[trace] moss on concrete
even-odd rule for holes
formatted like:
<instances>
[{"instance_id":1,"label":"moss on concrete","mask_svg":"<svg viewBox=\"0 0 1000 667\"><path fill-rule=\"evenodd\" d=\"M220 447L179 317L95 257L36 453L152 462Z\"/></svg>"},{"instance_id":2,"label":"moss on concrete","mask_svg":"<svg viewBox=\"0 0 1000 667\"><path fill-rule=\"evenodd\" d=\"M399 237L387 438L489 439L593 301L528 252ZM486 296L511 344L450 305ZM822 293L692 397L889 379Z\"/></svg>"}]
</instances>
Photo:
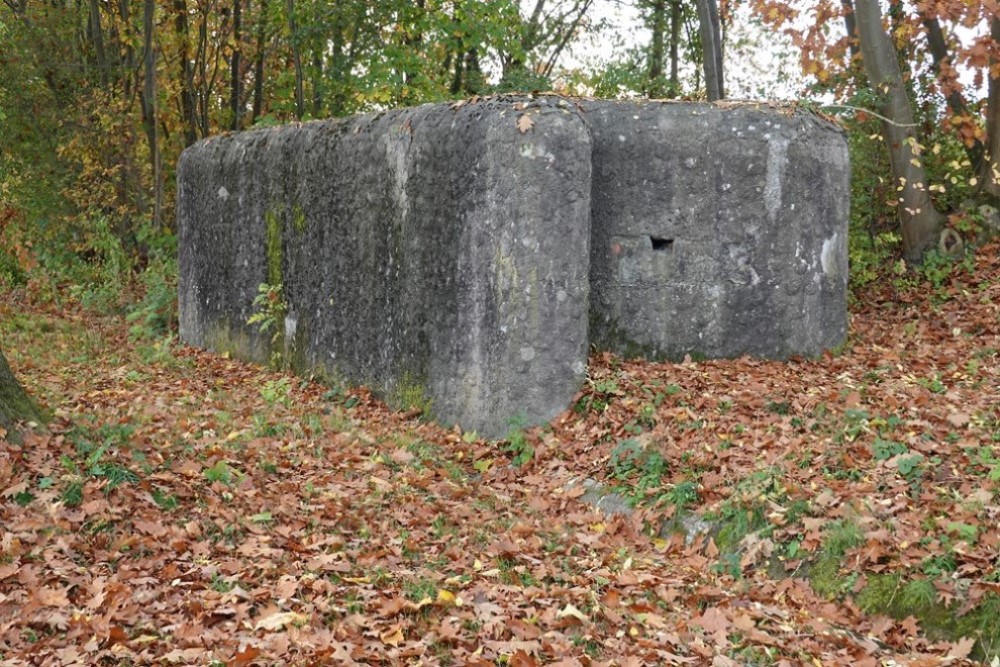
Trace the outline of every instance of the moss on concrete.
<instances>
[{"instance_id":1,"label":"moss on concrete","mask_svg":"<svg viewBox=\"0 0 1000 667\"><path fill-rule=\"evenodd\" d=\"M283 224L281 215L276 210L272 209L265 214L267 267L267 283L272 286L281 285L283 281L283 253L282 240Z\"/></svg>"},{"instance_id":2,"label":"moss on concrete","mask_svg":"<svg viewBox=\"0 0 1000 667\"><path fill-rule=\"evenodd\" d=\"M638 342L633 339L620 327L616 321L608 320L596 313L595 309L590 309L589 316L589 328L591 344L602 350L610 350L627 359L643 359L653 361L678 361L683 359L684 354L677 358L659 351L655 346Z\"/></svg>"},{"instance_id":3,"label":"moss on concrete","mask_svg":"<svg viewBox=\"0 0 1000 667\"><path fill-rule=\"evenodd\" d=\"M407 371L403 375L389 398L389 402L394 407L401 410L419 409L423 415L428 416L432 414L433 401L429 398L424 381L414 374Z\"/></svg>"},{"instance_id":4,"label":"moss on concrete","mask_svg":"<svg viewBox=\"0 0 1000 667\"><path fill-rule=\"evenodd\" d=\"M297 234L301 234L305 232L307 225L307 220L304 211L300 205L296 204L292 210L292 227Z\"/></svg>"},{"instance_id":5,"label":"moss on concrete","mask_svg":"<svg viewBox=\"0 0 1000 667\"><path fill-rule=\"evenodd\" d=\"M233 357L258 363L263 363L267 360L264 351L260 349L260 345L255 343L250 334L244 328L234 328L224 321L213 324L206 332L204 338L204 347L218 354L228 354Z\"/></svg>"}]
</instances>

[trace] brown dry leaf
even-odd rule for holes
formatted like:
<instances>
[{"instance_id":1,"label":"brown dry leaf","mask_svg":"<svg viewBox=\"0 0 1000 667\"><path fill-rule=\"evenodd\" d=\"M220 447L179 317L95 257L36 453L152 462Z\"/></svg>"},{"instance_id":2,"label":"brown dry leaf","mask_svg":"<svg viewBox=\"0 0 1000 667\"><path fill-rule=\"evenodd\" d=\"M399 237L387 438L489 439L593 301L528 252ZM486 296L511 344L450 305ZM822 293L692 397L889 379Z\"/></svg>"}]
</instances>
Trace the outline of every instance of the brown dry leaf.
<instances>
[{"instance_id":1,"label":"brown dry leaf","mask_svg":"<svg viewBox=\"0 0 1000 667\"><path fill-rule=\"evenodd\" d=\"M281 578L275 587L276 598L286 600L292 598L296 593L300 584L296 578L290 576L286 576Z\"/></svg>"},{"instance_id":2,"label":"brown dry leaf","mask_svg":"<svg viewBox=\"0 0 1000 667\"><path fill-rule=\"evenodd\" d=\"M946 418L950 423L957 428L961 428L969 424L971 420L971 416L966 413L952 413Z\"/></svg>"},{"instance_id":3,"label":"brown dry leaf","mask_svg":"<svg viewBox=\"0 0 1000 667\"><path fill-rule=\"evenodd\" d=\"M707 607L702 615L692 619L691 623L699 626L703 628L709 633L715 633L721 631L725 632L730 628L731 624L728 618L721 610L716 607Z\"/></svg>"},{"instance_id":4,"label":"brown dry leaf","mask_svg":"<svg viewBox=\"0 0 1000 667\"><path fill-rule=\"evenodd\" d=\"M37 590L34 595L35 599L43 606L62 607L68 606L70 603L67 593L64 589L56 589L48 587L44 587Z\"/></svg>"},{"instance_id":5,"label":"brown dry leaf","mask_svg":"<svg viewBox=\"0 0 1000 667\"><path fill-rule=\"evenodd\" d=\"M517 128L522 134L526 133L534 127L535 121L531 117L526 114L522 113L519 117L517 121Z\"/></svg>"},{"instance_id":6,"label":"brown dry leaf","mask_svg":"<svg viewBox=\"0 0 1000 667\"><path fill-rule=\"evenodd\" d=\"M27 482L20 482L9 487L0 493L0 498L11 498L19 494L26 492L28 488Z\"/></svg>"},{"instance_id":7,"label":"brown dry leaf","mask_svg":"<svg viewBox=\"0 0 1000 667\"><path fill-rule=\"evenodd\" d=\"M236 652L229 664L234 667L240 667L251 664L261 653L260 649L252 646L247 646Z\"/></svg>"},{"instance_id":8,"label":"brown dry leaf","mask_svg":"<svg viewBox=\"0 0 1000 667\"><path fill-rule=\"evenodd\" d=\"M572 604L566 604L556 615L557 618L562 618L571 617L577 619L582 622L586 622L590 619L582 611Z\"/></svg>"},{"instance_id":9,"label":"brown dry leaf","mask_svg":"<svg viewBox=\"0 0 1000 667\"><path fill-rule=\"evenodd\" d=\"M949 644L950 648L946 658L957 660L962 660L968 657L971 653L976 642L975 638L968 637L964 637L957 642L952 644Z\"/></svg>"},{"instance_id":10,"label":"brown dry leaf","mask_svg":"<svg viewBox=\"0 0 1000 667\"><path fill-rule=\"evenodd\" d=\"M290 625L301 625L306 623L310 619L307 615L294 612L278 612L259 619L254 627L255 630L276 631L281 630Z\"/></svg>"},{"instance_id":11,"label":"brown dry leaf","mask_svg":"<svg viewBox=\"0 0 1000 667\"><path fill-rule=\"evenodd\" d=\"M385 644L397 647L405 640L405 637L401 625L398 624L393 626L379 635L380 640Z\"/></svg>"}]
</instances>

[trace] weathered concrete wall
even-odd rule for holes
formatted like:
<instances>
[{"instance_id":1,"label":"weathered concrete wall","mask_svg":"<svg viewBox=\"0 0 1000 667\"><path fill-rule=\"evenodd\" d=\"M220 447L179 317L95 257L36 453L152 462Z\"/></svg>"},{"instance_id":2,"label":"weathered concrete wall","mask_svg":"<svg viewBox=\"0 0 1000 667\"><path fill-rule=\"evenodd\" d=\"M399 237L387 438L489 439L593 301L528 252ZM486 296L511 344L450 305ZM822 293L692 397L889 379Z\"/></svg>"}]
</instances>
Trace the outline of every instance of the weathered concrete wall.
<instances>
[{"instance_id":1,"label":"weathered concrete wall","mask_svg":"<svg viewBox=\"0 0 1000 667\"><path fill-rule=\"evenodd\" d=\"M591 302L591 342L629 356L730 357L746 353L771 358L816 354L842 343L846 335L847 237L849 194L849 162L846 142L841 131L810 114L741 105L726 109L711 105L649 102L583 102L592 129L594 177L592 192Z\"/></svg>"},{"instance_id":2,"label":"weathered concrete wall","mask_svg":"<svg viewBox=\"0 0 1000 667\"><path fill-rule=\"evenodd\" d=\"M418 404L446 423L458 422L487 436L502 436L513 416L544 423L565 409L584 378L588 341L626 355L679 358L688 353L703 357L813 355L843 342L846 334L848 163L846 142L840 130L810 114L750 106L542 100L496 99L454 106L434 105L376 115L260 130L210 139L184 151L178 173L181 337L189 343L265 362L272 354L269 337L248 323L259 284L282 284L288 310L277 347L294 368L370 386L396 406ZM516 125L527 114L534 127Z\"/></svg>"},{"instance_id":3,"label":"weathered concrete wall","mask_svg":"<svg viewBox=\"0 0 1000 667\"><path fill-rule=\"evenodd\" d=\"M504 434L510 417L523 417L530 423L546 422L565 409L585 375L587 336L591 146L588 130L572 103L551 99L532 102L525 111L506 99L454 107L440 105L248 132L208 139L184 151L178 170L178 216L180 259L180 334L190 344L266 362L270 354L268 338L248 323L259 284L283 284L288 313L284 321L285 357L298 369L324 372L340 380L369 385L395 405L423 404L439 419L494 437ZM526 112L535 126L523 134L515 123Z\"/></svg>"}]
</instances>

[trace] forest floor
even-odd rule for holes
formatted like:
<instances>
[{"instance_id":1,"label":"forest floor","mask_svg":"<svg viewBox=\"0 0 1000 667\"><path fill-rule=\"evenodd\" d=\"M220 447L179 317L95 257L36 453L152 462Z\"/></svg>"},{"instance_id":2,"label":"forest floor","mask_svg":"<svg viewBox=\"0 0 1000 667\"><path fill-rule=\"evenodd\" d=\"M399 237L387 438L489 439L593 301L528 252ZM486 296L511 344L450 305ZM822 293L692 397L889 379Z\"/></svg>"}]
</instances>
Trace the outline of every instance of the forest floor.
<instances>
[{"instance_id":1,"label":"forest floor","mask_svg":"<svg viewBox=\"0 0 1000 667\"><path fill-rule=\"evenodd\" d=\"M821 359L773 362L748 359L676 363L633 362L602 354L591 359L589 382L570 410L546 428L513 429L507 440L493 443L389 410L363 390L333 389L246 363L169 343L134 339L123 317L34 303L13 291L0 297L0 338L15 374L55 416L48 432L29 435L23 445L0 444L0 663L7 665L670 665L932 665L1000 661L1000 300L1000 260L997 246L980 251L975 271L867 290L853 299L849 342ZM602 483L635 506L630 514L604 515L584 501L584 479Z\"/></svg>"}]
</instances>

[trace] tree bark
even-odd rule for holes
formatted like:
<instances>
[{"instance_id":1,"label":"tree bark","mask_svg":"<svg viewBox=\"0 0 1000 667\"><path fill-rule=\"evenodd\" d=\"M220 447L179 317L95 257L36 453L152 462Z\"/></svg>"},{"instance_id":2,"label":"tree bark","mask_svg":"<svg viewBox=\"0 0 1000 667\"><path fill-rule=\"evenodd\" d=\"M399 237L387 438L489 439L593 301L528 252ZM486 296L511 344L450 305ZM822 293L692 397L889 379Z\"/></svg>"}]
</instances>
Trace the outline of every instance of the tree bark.
<instances>
[{"instance_id":1,"label":"tree bark","mask_svg":"<svg viewBox=\"0 0 1000 667\"><path fill-rule=\"evenodd\" d=\"M143 122L150 153L150 160L153 177L153 195L152 224L158 228L162 223L163 190L161 160L157 134L157 124L155 74L154 24L156 0L144 0L143 28L144 38L144 85L141 97Z\"/></svg>"},{"instance_id":2,"label":"tree bark","mask_svg":"<svg viewBox=\"0 0 1000 667\"><path fill-rule=\"evenodd\" d=\"M135 85L134 75L135 65L135 58L134 49L132 45L132 40L127 37L131 34L131 21L129 4L130 0L119 0L119 15L121 19L123 28L126 33L124 37L120 36L119 40L122 44L124 71L122 77L125 95L126 97L131 98Z\"/></svg>"},{"instance_id":3,"label":"tree bark","mask_svg":"<svg viewBox=\"0 0 1000 667\"><path fill-rule=\"evenodd\" d=\"M932 67L935 74L940 80L942 67L950 58L946 41L938 19L931 16L922 16L922 21L927 35L928 45L932 58ZM952 89L946 97L947 104L953 115L961 117L970 117L971 115L963 95L956 89ZM974 173L980 173L985 148L981 141L975 139L972 146L963 145L972 166Z\"/></svg>"},{"instance_id":4,"label":"tree bark","mask_svg":"<svg viewBox=\"0 0 1000 667\"><path fill-rule=\"evenodd\" d=\"M651 97L659 97L662 93L658 80L663 78L665 54L665 35L667 27L666 14L667 0L653 0L651 6L652 16L651 25L652 37L648 60L648 71L649 87L647 91Z\"/></svg>"},{"instance_id":5,"label":"tree bark","mask_svg":"<svg viewBox=\"0 0 1000 667\"><path fill-rule=\"evenodd\" d=\"M927 176L918 150L913 113L899 66L896 51L890 38L883 28L879 0L855 0L855 13L864 67L870 83L883 97L882 112L889 120L883 123L883 131L888 144L891 165L898 192L898 210L904 257L910 262L919 262L925 251L936 244L945 219L936 209L929 195Z\"/></svg>"},{"instance_id":6,"label":"tree bark","mask_svg":"<svg viewBox=\"0 0 1000 667\"><path fill-rule=\"evenodd\" d=\"M268 0L261 0L258 19L256 41L257 42L254 66L254 85L251 124L255 123L262 113L263 103L263 95L267 34L267 22Z\"/></svg>"},{"instance_id":7,"label":"tree bark","mask_svg":"<svg viewBox=\"0 0 1000 667\"><path fill-rule=\"evenodd\" d=\"M6 439L14 442L18 437L16 427L19 422L35 422L41 424L44 420L43 415L21 386L13 375L1 348L0 351L0 431L7 432L0 440Z\"/></svg>"},{"instance_id":8,"label":"tree bark","mask_svg":"<svg viewBox=\"0 0 1000 667\"><path fill-rule=\"evenodd\" d=\"M108 73L108 62L105 48L103 30L98 0L91 0L89 8L90 14L89 20L92 40L95 48L96 62L102 87L107 88L109 80Z\"/></svg>"},{"instance_id":9,"label":"tree bark","mask_svg":"<svg viewBox=\"0 0 1000 667\"><path fill-rule=\"evenodd\" d=\"M670 91L668 97L674 98L679 93L680 89L679 70L679 55L680 33L683 19L682 10L682 4L681 0L671 0L670 53Z\"/></svg>"},{"instance_id":10,"label":"tree bark","mask_svg":"<svg viewBox=\"0 0 1000 667\"><path fill-rule=\"evenodd\" d=\"M859 54L859 50L857 34L857 29L853 5L851 0L841 0L849 51L852 61L856 59Z\"/></svg>"},{"instance_id":11,"label":"tree bark","mask_svg":"<svg viewBox=\"0 0 1000 667\"><path fill-rule=\"evenodd\" d=\"M720 99L725 98L724 57L723 59L724 39L723 26L719 13L717 0L708 0L709 12L713 34L714 53L716 62L716 74L718 81L718 88Z\"/></svg>"},{"instance_id":12,"label":"tree bark","mask_svg":"<svg viewBox=\"0 0 1000 667\"><path fill-rule=\"evenodd\" d=\"M288 22L290 33L290 38L295 76L295 93L296 115L297 119L301 120L305 113L304 91L303 80L303 72L300 47L298 37L298 29L295 14L294 0L286 0L286 8L288 16Z\"/></svg>"},{"instance_id":13,"label":"tree bark","mask_svg":"<svg viewBox=\"0 0 1000 667\"><path fill-rule=\"evenodd\" d=\"M987 144L986 149L987 158L981 162L980 176L983 182L983 190L997 201L1000 200L1000 76L996 77L989 77L986 123ZM991 37L995 44L1000 44L1000 17L994 17L991 22ZM991 62L990 72L999 65L998 59L994 58Z\"/></svg>"},{"instance_id":14,"label":"tree bark","mask_svg":"<svg viewBox=\"0 0 1000 667\"><path fill-rule=\"evenodd\" d=\"M180 97L182 120L184 131L184 147L190 146L197 140L198 124L194 98L193 70L188 50L190 39L186 0L174 0L175 21L174 26L175 34L178 44L179 73L181 78Z\"/></svg>"},{"instance_id":15,"label":"tree bark","mask_svg":"<svg viewBox=\"0 0 1000 667\"><path fill-rule=\"evenodd\" d=\"M230 67L230 109L232 113L232 130L237 131L241 128L242 114L242 47L241 43L242 35L242 5L241 0L233 0L233 34L234 44Z\"/></svg>"},{"instance_id":16,"label":"tree bark","mask_svg":"<svg viewBox=\"0 0 1000 667\"><path fill-rule=\"evenodd\" d=\"M718 20L718 12L715 0L697 0L700 33L702 45L703 67L705 79L706 94L709 101L717 101L724 97L722 73L721 43L719 43L720 31L717 24Z\"/></svg>"}]
</instances>

